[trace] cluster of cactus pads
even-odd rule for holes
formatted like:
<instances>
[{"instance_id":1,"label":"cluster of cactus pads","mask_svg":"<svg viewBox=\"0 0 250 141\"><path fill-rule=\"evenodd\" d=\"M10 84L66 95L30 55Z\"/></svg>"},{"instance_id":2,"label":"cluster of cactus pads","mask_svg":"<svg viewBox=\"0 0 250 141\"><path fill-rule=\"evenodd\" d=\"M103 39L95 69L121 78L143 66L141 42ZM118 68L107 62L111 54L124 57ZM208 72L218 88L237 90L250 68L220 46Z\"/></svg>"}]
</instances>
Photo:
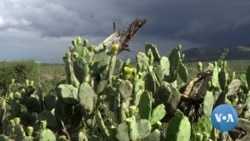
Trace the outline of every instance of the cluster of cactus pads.
<instances>
[{"instance_id":1,"label":"cluster of cactus pads","mask_svg":"<svg viewBox=\"0 0 250 141\"><path fill-rule=\"evenodd\" d=\"M192 141L249 140L250 124L250 82L250 65L245 74L242 74L239 79L235 78L235 73L227 73L227 61L221 60L210 63L205 68L201 61L196 65L199 72L195 78L189 78L188 72L183 62L185 56L181 52L181 45L173 48L168 57L160 55L155 45L146 42L145 52L139 52L136 56L136 63L131 63L129 58L125 61L118 58L117 54L120 46L117 44L110 46L104 44L102 49L99 49L94 46L90 45L86 39L78 38L72 41L73 47L63 58L65 64L66 80L58 84L55 89L56 95L43 93L40 89L35 87L33 81L27 81L23 84L15 83L14 79L9 86L8 93L0 99L0 140L6 141L13 140L67 141L71 140L92 141L179 141ZM210 115L215 106L224 103L233 105L237 110L239 117L239 121L236 127L232 131L221 133L212 126Z\"/></svg>"}]
</instances>

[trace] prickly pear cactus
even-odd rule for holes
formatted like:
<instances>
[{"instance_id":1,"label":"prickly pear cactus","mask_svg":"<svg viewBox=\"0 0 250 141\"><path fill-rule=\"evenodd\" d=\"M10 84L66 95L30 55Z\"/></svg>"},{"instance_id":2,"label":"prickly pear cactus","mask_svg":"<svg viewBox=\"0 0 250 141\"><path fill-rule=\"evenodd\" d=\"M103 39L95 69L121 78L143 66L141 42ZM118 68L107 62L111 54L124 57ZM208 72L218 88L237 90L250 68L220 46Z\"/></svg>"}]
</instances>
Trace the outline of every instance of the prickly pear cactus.
<instances>
[{"instance_id":1,"label":"prickly pear cactus","mask_svg":"<svg viewBox=\"0 0 250 141\"><path fill-rule=\"evenodd\" d=\"M178 113L169 121L166 134L166 140L171 141L189 141L190 139L189 140L191 133L191 125L188 118L184 115L180 113Z\"/></svg>"},{"instance_id":2,"label":"prickly pear cactus","mask_svg":"<svg viewBox=\"0 0 250 141\"><path fill-rule=\"evenodd\" d=\"M150 135L151 130L151 126L149 121L144 119L137 121L136 120L134 116L133 116L129 118L128 118L122 123L118 125L117 130L117 134L116 136L118 140L122 141L139 140L143 139Z\"/></svg>"},{"instance_id":3,"label":"prickly pear cactus","mask_svg":"<svg viewBox=\"0 0 250 141\"><path fill-rule=\"evenodd\" d=\"M194 140L199 140L196 138L202 138L200 137L204 138L201 140L208 140L213 128L212 126L210 117L206 115L203 115L198 121L192 128L192 135L191 139Z\"/></svg>"}]
</instances>

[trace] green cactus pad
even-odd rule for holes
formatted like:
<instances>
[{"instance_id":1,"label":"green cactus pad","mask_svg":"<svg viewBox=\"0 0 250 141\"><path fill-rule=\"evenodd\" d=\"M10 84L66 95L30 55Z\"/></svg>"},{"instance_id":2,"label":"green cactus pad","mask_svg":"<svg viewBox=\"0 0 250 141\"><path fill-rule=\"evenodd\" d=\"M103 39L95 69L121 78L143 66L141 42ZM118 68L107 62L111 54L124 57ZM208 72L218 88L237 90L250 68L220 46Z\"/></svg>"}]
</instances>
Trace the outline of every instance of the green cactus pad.
<instances>
[{"instance_id":1,"label":"green cactus pad","mask_svg":"<svg viewBox=\"0 0 250 141\"><path fill-rule=\"evenodd\" d=\"M148 43L146 43L145 50L145 52L148 52L149 48L152 52L154 57L154 61L159 62L161 57L159 53L156 45Z\"/></svg>"},{"instance_id":2,"label":"green cactus pad","mask_svg":"<svg viewBox=\"0 0 250 141\"><path fill-rule=\"evenodd\" d=\"M46 130L42 130L39 134L38 137L39 141L56 141L56 137L53 132L49 129L44 129Z\"/></svg>"},{"instance_id":3,"label":"green cactus pad","mask_svg":"<svg viewBox=\"0 0 250 141\"><path fill-rule=\"evenodd\" d=\"M247 78L246 74L242 74L240 75L241 87L244 93L248 93L249 89L248 91L248 86L246 76Z\"/></svg>"},{"instance_id":4,"label":"green cactus pad","mask_svg":"<svg viewBox=\"0 0 250 141\"><path fill-rule=\"evenodd\" d=\"M60 84L56 89L57 94L60 99L67 104L72 105L74 105L78 103L77 94L78 96L78 89L73 86L73 85L64 84Z\"/></svg>"},{"instance_id":5,"label":"green cactus pad","mask_svg":"<svg viewBox=\"0 0 250 141\"><path fill-rule=\"evenodd\" d=\"M112 79L115 68L115 64L117 59L117 57L118 56L115 55L111 56L111 57L109 61L109 65L107 71L108 69L108 75L106 77L110 82L111 80Z\"/></svg>"},{"instance_id":6,"label":"green cactus pad","mask_svg":"<svg viewBox=\"0 0 250 141\"><path fill-rule=\"evenodd\" d=\"M180 63L178 67L178 72L179 76L183 82L184 80L185 84L188 80L188 72L186 66L182 63Z\"/></svg>"},{"instance_id":7,"label":"green cactus pad","mask_svg":"<svg viewBox=\"0 0 250 141\"><path fill-rule=\"evenodd\" d=\"M109 84L104 90L102 93L102 95L100 95L99 100L101 101L100 108L102 108L98 110L104 110L107 115L115 121L118 121L119 117L120 101L119 102L120 98L119 96L118 98L117 90L112 87Z\"/></svg>"},{"instance_id":8,"label":"green cactus pad","mask_svg":"<svg viewBox=\"0 0 250 141\"><path fill-rule=\"evenodd\" d=\"M157 104L163 103L165 106L167 113L174 113L177 108L178 105L180 100L180 95L178 89L167 83L163 83L161 87L160 86L154 95L155 103L159 103Z\"/></svg>"},{"instance_id":9,"label":"green cactus pad","mask_svg":"<svg viewBox=\"0 0 250 141\"><path fill-rule=\"evenodd\" d=\"M216 99L216 104L215 104L216 106L222 103L226 103L231 101L228 100L228 96L231 96L236 94L241 86L241 81L237 79L234 79L229 85L227 89L227 92L224 91L219 94L217 100Z\"/></svg>"},{"instance_id":10,"label":"green cactus pad","mask_svg":"<svg viewBox=\"0 0 250 141\"><path fill-rule=\"evenodd\" d=\"M197 133L204 133L211 134L213 126L212 128L212 124L211 121L210 116L206 115L202 115L199 119L197 123L193 126L192 131L192 135L195 135Z\"/></svg>"},{"instance_id":11,"label":"green cactus pad","mask_svg":"<svg viewBox=\"0 0 250 141\"><path fill-rule=\"evenodd\" d=\"M154 70L154 72L159 82L160 80L160 82L163 81L164 77L164 73L161 65L156 65L153 70Z\"/></svg>"},{"instance_id":12,"label":"green cactus pad","mask_svg":"<svg viewBox=\"0 0 250 141\"><path fill-rule=\"evenodd\" d=\"M190 139L191 130L191 126L188 118L184 115L180 113L178 113L169 121L166 134L166 140L169 141L189 141Z\"/></svg>"},{"instance_id":13,"label":"green cactus pad","mask_svg":"<svg viewBox=\"0 0 250 141\"><path fill-rule=\"evenodd\" d=\"M212 91L207 91L204 98L203 103L203 113L207 115L210 115L213 109L214 102L214 98L213 93Z\"/></svg>"},{"instance_id":14,"label":"green cactus pad","mask_svg":"<svg viewBox=\"0 0 250 141\"><path fill-rule=\"evenodd\" d=\"M26 111L22 111L20 115L20 118L23 123L26 123L30 125L35 124L35 123L37 119L37 117L35 115L31 114L30 113Z\"/></svg>"},{"instance_id":15,"label":"green cactus pad","mask_svg":"<svg viewBox=\"0 0 250 141\"><path fill-rule=\"evenodd\" d=\"M224 92L227 85L228 75L228 74L225 69L220 69L222 70L218 73L220 87Z\"/></svg>"},{"instance_id":16,"label":"green cactus pad","mask_svg":"<svg viewBox=\"0 0 250 141\"><path fill-rule=\"evenodd\" d=\"M143 79L139 79L135 81L134 84L134 88L133 86L134 91L132 92L136 93L141 90L144 90L144 87L145 83Z\"/></svg>"},{"instance_id":17,"label":"green cactus pad","mask_svg":"<svg viewBox=\"0 0 250 141\"><path fill-rule=\"evenodd\" d=\"M220 83L219 85L219 76L218 78L219 72L219 68L217 64L217 62L215 62L214 65L212 77L212 86L215 87L219 87Z\"/></svg>"},{"instance_id":18,"label":"green cactus pad","mask_svg":"<svg viewBox=\"0 0 250 141\"><path fill-rule=\"evenodd\" d=\"M177 75L177 71L179 64L180 62L181 64L181 57L180 52L178 48L173 48L169 55L170 69L170 76L175 76Z\"/></svg>"},{"instance_id":19,"label":"green cactus pad","mask_svg":"<svg viewBox=\"0 0 250 141\"><path fill-rule=\"evenodd\" d=\"M27 110L31 111L32 112L40 112L42 110L41 107L40 103L38 99L34 97L28 97L24 104L27 108Z\"/></svg>"},{"instance_id":20,"label":"green cactus pad","mask_svg":"<svg viewBox=\"0 0 250 141\"><path fill-rule=\"evenodd\" d=\"M164 104L161 104L159 105L154 109L150 118L150 122L152 126L153 125L155 124L163 118L164 118L164 117L166 113Z\"/></svg>"},{"instance_id":21,"label":"green cactus pad","mask_svg":"<svg viewBox=\"0 0 250 141\"><path fill-rule=\"evenodd\" d=\"M135 141L133 140L137 140L138 135L138 131L136 125L137 127L136 122L136 120L134 116L130 117L132 118L127 118L126 121L128 125L129 129L129 132L130 140Z\"/></svg>"},{"instance_id":22,"label":"green cactus pad","mask_svg":"<svg viewBox=\"0 0 250 141\"><path fill-rule=\"evenodd\" d=\"M160 141L161 139L161 134L160 130L156 129L152 131L149 136L145 139L143 140L146 141Z\"/></svg>"},{"instance_id":23,"label":"green cactus pad","mask_svg":"<svg viewBox=\"0 0 250 141\"><path fill-rule=\"evenodd\" d=\"M87 80L89 73L89 69L87 61L83 58L81 57L79 57L74 63L73 67L74 69L74 73L76 77L79 81L80 83L89 81Z\"/></svg>"},{"instance_id":24,"label":"green cactus pad","mask_svg":"<svg viewBox=\"0 0 250 141\"><path fill-rule=\"evenodd\" d=\"M56 96L52 95L53 94L49 94L45 96L44 97L44 105L46 110L49 111L50 111L54 108L56 100Z\"/></svg>"},{"instance_id":25,"label":"green cactus pad","mask_svg":"<svg viewBox=\"0 0 250 141\"><path fill-rule=\"evenodd\" d=\"M97 84L96 91L94 91L98 94L102 93L103 91L107 86L108 85L107 80L103 80L99 81L99 83Z\"/></svg>"},{"instance_id":26,"label":"green cactus pad","mask_svg":"<svg viewBox=\"0 0 250 141\"><path fill-rule=\"evenodd\" d=\"M116 138L120 141L130 141L129 130L128 126L126 122L123 122L119 124L117 128L117 133Z\"/></svg>"},{"instance_id":27,"label":"green cactus pad","mask_svg":"<svg viewBox=\"0 0 250 141\"><path fill-rule=\"evenodd\" d=\"M92 56L94 56L90 53L89 49L85 48L82 48L82 51L80 55L85 59L86 63L88 63L89 64L92 60Z\"/></svg>"},{"instance_id":28,"label":"green cactus pad","mask_svg":"<svg viewBox=\"0 0 250 141\"><path fill-rule=\"evenodd\" d=\"M153 72L149 73L151 72L148 72L145 77L146 81L145 79L145 89L153 93L155 93L156 89L156 83L157 79L156 81L153 75Z\"/></svg>"},{"instance_id":29,"label":"green cactus pad","mask_svg":"<svg viewBox=\"0 0 250 141\"><path fill-rule=\"evenodd\" d=\"M58 126L56 119L52 113L48 111L44 111L40 113L39 113L38 117L40 121L44 120L47 121L47 126L49 129L53 129L52 130L57 128Z\"/></svg>"},{"instance_id":30,"label":"green cactus pad","mask_svg":"<svg viewBox=\"0 0 250 141\"><path fill-rule=\"evenodd\" d=\"M113 75L119 75L119 74L121 71L124 64L122 60L118 58L119 59L116 59L115 67L114 70Z\"/></svg>"},{"instance_id":31,"label":"green cactus pad","mask_svg":"<svg viewBox=\"0 0 250 141\"><path fill-rule=\"evenodd\" d=\"M69 118L72 114L72 106L69 106L65 104L65 103L58 99L55 104L55 112L54 110L55 114L55 117L60 120L63 120Z\"/></svg>"},{"instance_id":32,"label":"green cactus pad","mask_svg":"<svg viewBox=\"0 0 250 141\"><path fill-rule=\"evenodd\" d=\"M26 136L26 134L24 130L22 125L16 125L14 128L15 140L21 140L25 138Z\"/></svg>"},{"instance_id":33,"label":"green cactus pad","mask_svg":"<svg viewBox=\"0 0 250 141\"><path fill-rule=\"evenodd\" d=\"M134 81L133 94L133 103L132 104L137 106L139 104L141 95L142 94L144 90L144 86L145 84L143 80L141 79L137 80L135 83Z\"/></svg>"},{"instance_id":34,"label":"green cactus pad","mask_svg":"<svg viewBox=\"0 0 250 141\"><path fill-rule=\"evenodd\" d=\"M237 94L238 91L241 86L241 81L239 79L235 79L229 84L228 89L228 91L226 95L229 96L231 96Z\"/></svg>"},{"instance_id":35,"label":"green cactus pad","mask_svg":"<svg viewBox=\"0 0 250 141\"><path fill-rule=\"evenodd\" d=\"M79 88L78 93L78 98L80 103L84 109L90 111L88 112L92 112L94 108L94 106L96 99L95 101L96 96L94 95L96 95L94 91L91 86L87 83L82 83Z\"/></svg>"},{"instance_id":36,"label":"green cactus pad","mask_svg":"<svg viewBox=\"0 0 250 141\"><path fill-rule=\"evenodd\" d=\"M13 101L10 105L10 111L12 115L12 117L19 117L21 112L21 104L17 101Z\"/></svg>"},{"instance_id":37,"label":"green cactus pad","mask_svg":"<svg viewBox=\"0 0 250 141\"><path fill-rule=\"evenodd\" d=\"M138 104L139 109L139 113L141 118L144 119L150 119L152 110L152 96L150 92L146 91L144 91L141 95L139 105Z\"/></svg>"},{"instance_id":38,"label":"green cactus pad","mask_svg":"<svg viewBox=\"0 0 250 141\"><path fill-rule=\"evenodd\" d=\"M136 122L138 134L137 140L139 140L143 139L149 135L151 131L151 125L149 121L145 119L142 119Z\"/></svg>"},{"instance_id":39,"label":"green cactus pad","mask_svg":"<svg viewBox=\"0 0 250 141\"><path fill-rule=\"evenodd\" d=\"M105 125L104 121L101 115L100 111L96 111L96 113L95 117L97 125L101 130L103 134L107 137L111 136L110 135L108 129Z\"/></svg>"},{"instance_id":40,"label":"green cactus pad","mask_svg":"<svg viewBox=\"0 0 250 141\"><path fill-rule=\"evenodd\" d=\"M138 64L140 64L145 67L148 67L149 65L149 59L146 55L145 53L141 52L139 52L136 56L136 60Z\"/></svg>"},{"instance_id":41,"label":"green cactus pad","mask_svg":"<svg viewBox=\"0 0 250 141\"><path fill-rule=\"evenodd\" d=\"M168 76L169 75L170 67L170 63L168 58L164 56L162 56L160 62L160 64L162 68L162 70L165 76Z\"/></svg>"},{"instance_id":42,"label":"green cactus pad","mask_svg":"<svg viewBox=\"0 0 250 141\"><path fill-rule=\"evenodd\" d=\"M136 121L135 117L133 116L130 118L126 120L128 121L125 121L118 125L117 130L116 138L120 141L140 140L144 139L145 138L150 135L151 130L151 126L149 121L145 119L143 119Z\"/></svg>"},{"instance_id":43,"label":"green cactus pad","mask_svg":"<svg viewBox=\"0 0 250 141\"><path fill-rule=\"evenodd\" d=\"M122 80L122 81L119 86L118 90L121 95L123 99L128 100L132 94L133 88L131 82L127 80Z\"/></svg>"},{"instance_id":44,"label":"green cactus pad","mask_svg":"<svg viewBox=\"0 0 250 141\"><path fill-rule=\"evenodd\" d=\"M110 57L105 51L101 51L97 53L96 53L93 58L92 60L94 64L93 65L91 68L92 71L91 71L93 75L95 75L101 73L106 69L109 64ZM106 74L105 75L106 77Z\"/></svg>"}]
</instances>

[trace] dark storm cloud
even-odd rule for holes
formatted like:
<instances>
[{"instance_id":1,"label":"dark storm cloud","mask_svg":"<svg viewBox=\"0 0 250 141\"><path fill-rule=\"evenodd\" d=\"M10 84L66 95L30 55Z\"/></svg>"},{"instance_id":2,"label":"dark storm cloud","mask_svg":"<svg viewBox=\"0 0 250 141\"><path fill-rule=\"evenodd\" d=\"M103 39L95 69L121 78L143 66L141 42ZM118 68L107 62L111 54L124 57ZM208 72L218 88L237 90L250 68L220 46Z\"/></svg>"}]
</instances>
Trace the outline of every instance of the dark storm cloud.
<instances>
[{"instance_id":1,"label":"dark storm cloud","mask_svg":"<svg viewBox=\"0 0 250 141\"><path fill-rule=\"evenodd\" d=\"M34 44L45 41L49 43L41 43L37 46L59 46L53 39L61 41L60 47L64 45L61 43L70 43L71 39L79 35L90 40L95 44L99 43L113 31L112 26L112 22L116 22L117 29L121 30L137 17L140 18L146 17L148 21L142 28L138 35L134 38L130 44L133 53L142 50L145 42L151 42L157 44L161 50L166 51L179 44L183 44L187 48L201 46L233 46L249 44L248 38L250 35L250 12L249 14L250 0L244 0L239 1L231 0L212 0L208 1L188 0L183 1L179 0L161 0L157 1L147 0L140 1L128 0L124 1L110 0L103 1L91 0L76 0L72 1L64 0L35 0L37 1L29 0L3 0L0 6L0 45L11 45L16 48L20 43L20 48L23 48L31 43ZM17 38L15 43L9 43L9 40L14 37ZM21 32L29 32L31 33L27 36ZM44 47L43 51L50 50ZM60 48L56 48L57 50L62 52ZM31 53L31 48L28 49ZM16 36L17 32L19 36ZM35 39L32 38L35 35Z\"/></svg>"},{"instance_id":2,"label":"dark storm cloud","mask_svg":"<svg viewBox=\"0 0 250 141\"><path fill-rule=\"evenodd\" d=\"M242 25L246 26L250 24L249 11L250 2L246 1L221 0L219 1L197 1L193 0L179 1L160 1L156 2L151 0L137 1L128 0L124 1L111 0L109 1L93 1L89 0L83 1L77 0L73 1L59 0L54 1L34 2L27 1L27 3L23 2L15 3L8 7L10 11L21 12L15 16L19 21L19 26L27 26L39 30L43 36L50 36L52 37L84 35L89 36L103 36L112 32L112 22L115 21L119 29L121 29L137 17L148 17L148 22L142 31L145 36L178 40L188 40L195 43L211 44L218 38L226 38L222 42L226 40L228 34L222 34L233 31L232 32L239 36L247 34L240 26ZM235 26L239 26L236 29Z\"/></svg>"},{"instance_id":3,"label":"dark storm cloud","mask_svg":"<svg viewBox=\"0 0 250 141\"><path fill-rule=\"evenodd\" d=\"M210 45L214 46L219 45L234 45L247 43L247 40L243 40L250 35L249 29L250 23L249 11L250 1L243 1L221 0L219 1L188 1L184 2L174 1L167 1L160 3L154 3L148 4L145 8L138 10L136 8L132 8L135 10L129 10L131 14L140 11L139 13L143 15L148 15L149 21L146 26L142 31L145 35L154 37L159 38L163 38L175 40L186 40L196 44Z\"/></svg>"}]
</instances>

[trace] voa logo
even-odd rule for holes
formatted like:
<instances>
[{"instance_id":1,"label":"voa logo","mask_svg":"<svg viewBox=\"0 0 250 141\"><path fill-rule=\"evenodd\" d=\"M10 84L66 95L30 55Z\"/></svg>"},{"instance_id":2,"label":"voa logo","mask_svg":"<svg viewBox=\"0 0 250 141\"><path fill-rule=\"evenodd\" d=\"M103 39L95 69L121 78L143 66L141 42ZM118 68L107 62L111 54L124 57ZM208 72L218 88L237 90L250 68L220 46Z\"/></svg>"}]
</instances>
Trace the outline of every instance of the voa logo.
<instances>
[{"instance_id":1,"label":"voa logo","mask_svg":"<svg viewBox=\"0 0 250 141\"><path fill-rule=\"evenodd\" d=\"M225 104L221 104L214 108L213 112L211 114L211 120L214 127L218 130L222 132L226 132L231 130L237 125L238 121L238 116L237 112L231 105Z\"/></svg>"},{"instance_id":2,"label":"voa logo","mask_svg":"<svg viewBox=\"0 0 250 141\"><path fill-rule=\"evenodd\" d=\"M232 114L226 114L228 115L220 114L216 114L214 115L217 122L223 122L221 121L226 122L234 122L234 119Z\"/></svg>"}]
</instances>

